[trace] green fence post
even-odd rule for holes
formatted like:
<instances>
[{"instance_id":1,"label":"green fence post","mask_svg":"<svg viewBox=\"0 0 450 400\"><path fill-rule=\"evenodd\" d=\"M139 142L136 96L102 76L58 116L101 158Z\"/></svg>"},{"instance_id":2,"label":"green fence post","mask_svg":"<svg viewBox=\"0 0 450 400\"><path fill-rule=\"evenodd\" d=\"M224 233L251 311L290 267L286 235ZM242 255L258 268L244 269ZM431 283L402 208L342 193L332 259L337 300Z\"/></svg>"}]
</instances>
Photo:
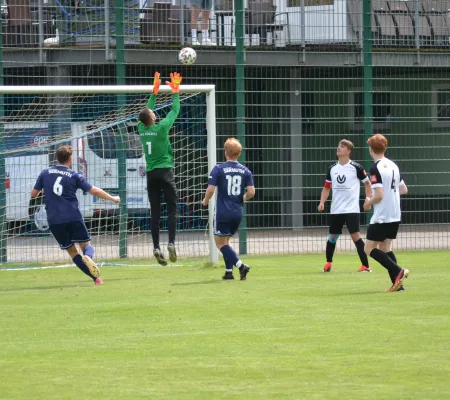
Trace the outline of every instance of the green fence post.
<instances>
[{"instance_id":1,"label":"green fence post","mask_svg":"<svg viewBox=\"0 0 450 400\"><path fill-rule=\"evenodd\" d=\"M124 124L119 124L118 157L118 171L119 195L121 200L119 208L120 212L119 227L119 254L120 258L127 258L127 242L128 238L127 225L128 214L127 203L126 178L127 169L126 166L126 130ZM116 81L117 85L124 85L126 81L125 48L124 17L124 0L117 0L115 9L116 13ZM125 104L125 94L118 94L116 99L117 103L117 110L119 110L117 117L123 121L122 109Z\"/></svg>"},{"instance_id":2,"label":"green fence post","mask_svg":"<svg viewBox=\"0 0 450 400\"><path fill-rule=\"evenodd\" d=\"M239 160L243 163L246 161L245 152L246 145L245 140L245 57L244 40L245 36L244 29L244 0L235 0L235 17L236 21L235 26L236 54L236 123L237 137L243 146L243 150ZM239 231L239 254L247 254L247 227L246 214L244 213Z\"/></svg>"},{"instance_id":3,"label":"green fence post","mask_svg":"<svg viewBox=\"0 0 450 400\"><path fill-rule=\"evenodd\" d=\"M4 150L4 127L3 123L0 123L0 263L7 263L7 243L6 198L6 174ZM3 50L2 35L0 35L0 85L3 85ZM0 119L3 119L4 115L4 95L0 94ZM0 12L0 28L3 24L2 18Z\"/></svg>"},{"instance_id":4,"label":"green fence post","mask_svg":"<svg viewBox=\"0 0 450 400\"><path fill-rule=\"evenodd\" d=\"M371 20L371 0L363 0L363 58L364 80L364 127L365 141L372 136L373 132L373 85L372 68L373 64L372 55L372 43ZM366 154L367 160L370 160L370 156L367 150Z\"/></svg>"},{"instance_id":5,"label":"green fence post","mask_svg":"<svg viewBox=\"0 0 450 400\"><path fill-rule=\"evenodd\" d=\"M372 9L371 4L371 0L363 0L363 6L362 10L363 14L363 59L364 91L363 95L364 105L364 145L367 149L364 151L365 157L365 163L368 171L372 161L366 144L368 139L373 135L373 83L372 68L373 64L372 49L373 42L372 42L371 19ZM368 224L372 215L372 211L364 213L366 225Z\"/></svg>"}]
</instances>

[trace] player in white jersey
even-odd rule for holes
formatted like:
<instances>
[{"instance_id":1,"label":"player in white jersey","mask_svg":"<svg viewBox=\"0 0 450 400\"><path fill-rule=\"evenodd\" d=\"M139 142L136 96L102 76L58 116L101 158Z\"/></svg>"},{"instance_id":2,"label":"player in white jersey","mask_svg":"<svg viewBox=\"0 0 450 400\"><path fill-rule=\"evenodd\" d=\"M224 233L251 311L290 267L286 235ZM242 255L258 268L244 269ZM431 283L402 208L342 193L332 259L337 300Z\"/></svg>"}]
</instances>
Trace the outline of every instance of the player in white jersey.
<instances>
[{"instance_id":1,"label":"player in white jersey","mask_svg":"<svg viewBox=\"0 0 450 400\"><path fill-rule=\"evenodd\" d=\"M367 233L367 239L365 248L365 252L387 269L392 283L392 286L386 291L393 292L403 290L403 282L407 277L409 273L407 269L399 267L395 256L392 250L392 241L396 238L401 219L400 195L407 194L408 190L406 185L401 177L399 169L395 163L384 156L387 146L387 140L382 134L376 134L368 140L370 154L375 161L370 170L370 177L372 185L373 193L372 197L367 197L364 203L364 209L369 211L373 205L374 210Z\"/></svg>"},{"instance_id":2,"label":"player in white jersey","mask_svg":"<svg viewBox=\"0 0 450 400\"><path fill-rule=\"evenodd\" d=\"M329 196L331 189L333 191L331 204L329 234L326 246L326 263L323 269L324 272L330 272L332 267L332 262L337 240L342 233L342 229L345 223L356 247L362 264L358 272L371 272L369 265L367 256L364 250L364 243L360 236L360 182L364 183L366 196L367 197L371 196L371 183L363 167L349 159L354 147L351 141L344 139L339 142L337 150L337 154L339 161L331 166L327 174L318 209L319 213L323 211L325 207L324 205Z\"/></svg>"}]
</instances>

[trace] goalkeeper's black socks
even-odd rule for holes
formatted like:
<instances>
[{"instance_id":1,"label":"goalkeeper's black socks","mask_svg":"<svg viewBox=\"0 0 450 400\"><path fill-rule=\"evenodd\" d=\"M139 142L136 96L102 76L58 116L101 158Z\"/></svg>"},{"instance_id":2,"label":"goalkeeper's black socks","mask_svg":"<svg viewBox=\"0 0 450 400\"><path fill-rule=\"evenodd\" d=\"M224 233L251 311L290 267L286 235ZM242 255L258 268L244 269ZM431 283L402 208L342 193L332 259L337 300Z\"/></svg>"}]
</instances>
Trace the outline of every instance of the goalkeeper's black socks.
<instances>
[{"instance_id":1,"label":"goalkeeper's black socks","mask_svg":"<svg viewBox=\"0 0 450 400\"><path fill-rule=\"evenodd\" d=\"M369 263L367 255L364 250L364 241L360 238L358 241L354 242L355 246L356 246L359 257L363 266L369 268Z\"/></svg>"},{"instance_id":2,"label":"goalkeeper's black socks","mask_svg":"<svg viewBox=\"0 0 450 400\"><path fill-rule=\"evenodd\" d=\"M335 250L336 247L336 243L337 242L333 243L328 240L327 239L326 250L326 258L327 262L331 263L333 259L333 257Z\"/></svg>"},{"instance_id":3,"label":"goalkeeper's black socks","mask_svg":"<svg viewBox=\"0 0 450 400\"><path fill-rule=\"evenodd\" d=\"M85 265L80 254L77 254L73 259L73 261L78 268L88 276L92 278L95 281L96 278L92 275L87 265Z\"/></svg>"},{"instance_id":4,"label":"goalkeeper's black socks","mask_svg":"<svg viewBox=\"0 0 450 400\"><path fill-rule=\"evenodd\" d=\"M371 251L370 256L377 261L384 267L388 270L390 277L395 276L396 278L401 271L401 269L386 253L376 248ZM395 277L394 280L395 282Z\"/></svg>"}]
</instances>

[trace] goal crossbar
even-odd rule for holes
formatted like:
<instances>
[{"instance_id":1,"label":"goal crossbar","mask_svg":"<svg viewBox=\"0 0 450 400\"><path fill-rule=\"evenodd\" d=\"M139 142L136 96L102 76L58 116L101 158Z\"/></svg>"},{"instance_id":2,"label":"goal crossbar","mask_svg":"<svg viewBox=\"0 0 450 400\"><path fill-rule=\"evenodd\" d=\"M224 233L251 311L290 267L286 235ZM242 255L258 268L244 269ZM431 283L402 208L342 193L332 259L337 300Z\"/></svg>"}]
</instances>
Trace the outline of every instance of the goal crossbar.
<instances>
[{"instance_id":1,"label":"goal crossbar","mask_svg":"<svg viewBox=\"0 0 450 400\"><path fill-rule=\"evenodd\" d=\"M153 85L85 85L87 86L63 85L59 86L55 85L56 86L0 86L0 94L85 94L94 94L98 93L105 94L118 94L122 93L131 94L135 94L152 93L153 89ZM215 86L213 85L180 85L180 92L183 93L200 93L198 92L209 93L214 92ZM166 85L162 85L159 89L159 93L171 93L172 90L170 86Z\"/></svg>"}]
</instances>

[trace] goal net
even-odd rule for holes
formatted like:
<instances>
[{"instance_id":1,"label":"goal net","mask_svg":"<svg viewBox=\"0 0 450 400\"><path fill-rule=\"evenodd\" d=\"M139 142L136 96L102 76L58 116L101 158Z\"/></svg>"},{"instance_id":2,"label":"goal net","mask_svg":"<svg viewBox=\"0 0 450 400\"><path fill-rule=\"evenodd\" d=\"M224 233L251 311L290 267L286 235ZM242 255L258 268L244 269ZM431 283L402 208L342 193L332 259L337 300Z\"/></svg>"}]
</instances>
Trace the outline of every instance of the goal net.
<instances>
[{"instance_id":1,"label":"goal net","mask_svg":"<svg viewBox=\"0 0 450 400\"><path fill-rule=\"evenodd\" d=\"M61 250L49 231L43 198L30 199L30 193L40 172L49 166L57 164L54 154L59 145L70 144L73 148L73 169L84 174L91 184L121 198L120 205L97 198L88 193L77 192L80 209L91 235L98 262L122 258L151 258L153 249L150 227L150 207L147 194L145 157L137 131L138 113L146 105L153 86L11 87L2 86L0 94L0 176L4 181L0 189L0 256L1 264L34 265L38 263L68 261L67 253ZM170 133L175 162L174 173L178 191L177 250L179 257L209 258L217 263L217 252L213 246L212 225L213 210L201 207L201 199L207 184L208 171L216 164L214 86L198 86L181 86L180 98L181 106L180 113ZM162 86L154 110L159 121L171 110L172 100L169 86ZM167 209L163 201L161 219L161 249L167 246Z\"/></svg>"}]
</instances>

